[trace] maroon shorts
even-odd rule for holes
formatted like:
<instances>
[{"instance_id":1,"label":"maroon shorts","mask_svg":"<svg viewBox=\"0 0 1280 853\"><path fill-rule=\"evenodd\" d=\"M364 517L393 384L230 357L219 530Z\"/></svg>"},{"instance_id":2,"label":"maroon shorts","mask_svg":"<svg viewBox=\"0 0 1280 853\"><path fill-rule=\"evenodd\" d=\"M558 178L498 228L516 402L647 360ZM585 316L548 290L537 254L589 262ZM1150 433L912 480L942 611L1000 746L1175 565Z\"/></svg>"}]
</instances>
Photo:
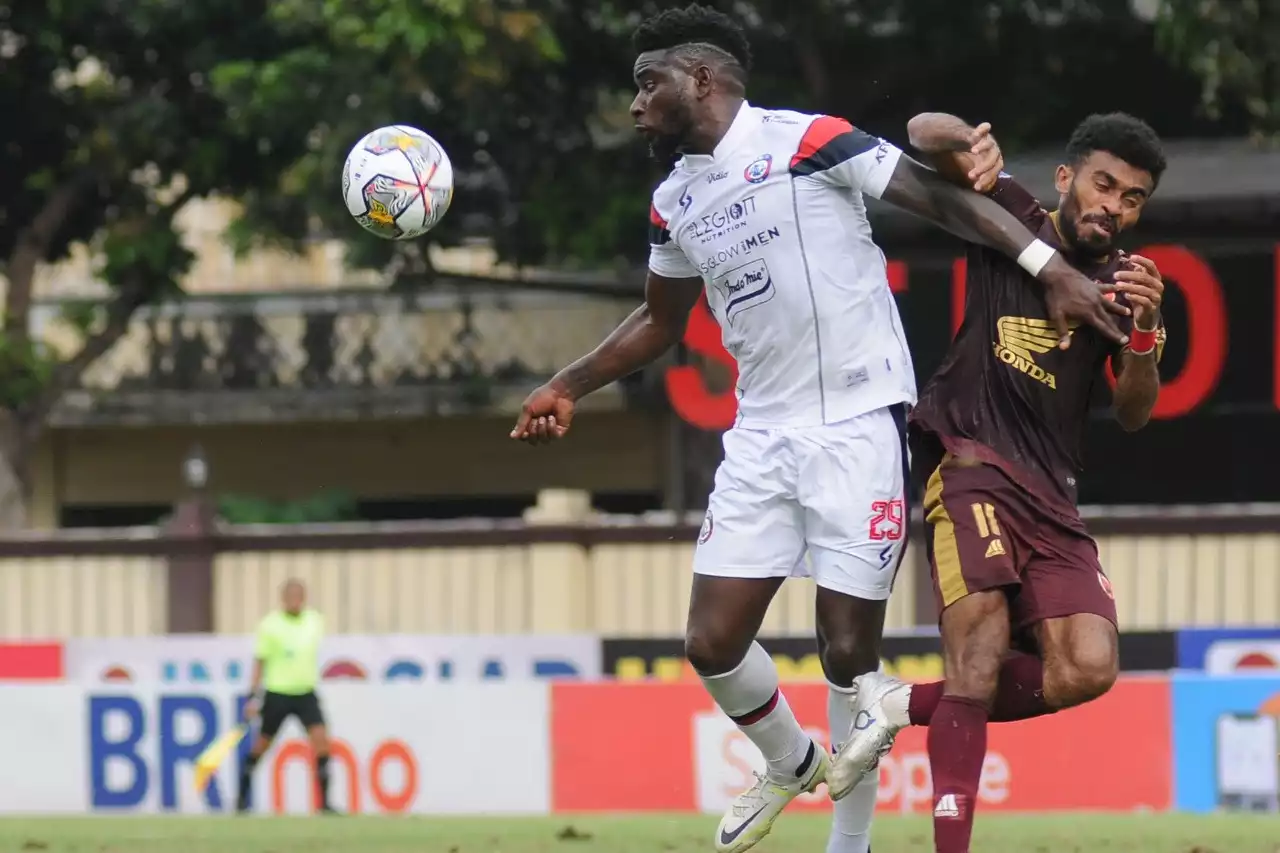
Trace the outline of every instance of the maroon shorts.
<instances>
[{"instance_id":1,"label":"maroon shorts","mask_svg":"<svg viewBox=\"0 0 1280 853\"><path fill-rule=\"evenodd\" d=\"M929 478L924 497L927 548L939 613L969 593L1003 588L1009 597L1012 628L1018 634L1039 621L1082 613L1098 614L1115 624L1118 619L1111 585L1101 568L1097 547L1077 514L1066 515L1046 505L996 467L983 463L960 464L949 453Z\"/></svg>"}]
</instances>

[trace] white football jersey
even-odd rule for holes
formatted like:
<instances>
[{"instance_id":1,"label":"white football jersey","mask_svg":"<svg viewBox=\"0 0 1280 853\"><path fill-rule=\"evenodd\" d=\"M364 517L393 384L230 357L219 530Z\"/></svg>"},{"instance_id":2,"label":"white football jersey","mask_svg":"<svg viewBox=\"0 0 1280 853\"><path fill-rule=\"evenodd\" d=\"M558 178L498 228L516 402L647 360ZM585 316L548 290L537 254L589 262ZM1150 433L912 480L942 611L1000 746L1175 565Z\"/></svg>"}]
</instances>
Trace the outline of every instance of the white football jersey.
<instances>
[{"instance_id":1,"label":"white football jersey","mask_svg":"<svg viewBox=\"0 0 1280 853\"><path fill-rule=\"evenodd\" d=\"M726 348L738 363L738 426L753 429L832 424L896 403L915 404L916 388L912 362L895 301L888 285L884 255L873 241L862 194L880 197L899 160L901 150L834 117L758 109L745 102L712 155L685 155L654 193L650 217L650 271L667 278L701 277Z\"/></svg>"}]
</instances>

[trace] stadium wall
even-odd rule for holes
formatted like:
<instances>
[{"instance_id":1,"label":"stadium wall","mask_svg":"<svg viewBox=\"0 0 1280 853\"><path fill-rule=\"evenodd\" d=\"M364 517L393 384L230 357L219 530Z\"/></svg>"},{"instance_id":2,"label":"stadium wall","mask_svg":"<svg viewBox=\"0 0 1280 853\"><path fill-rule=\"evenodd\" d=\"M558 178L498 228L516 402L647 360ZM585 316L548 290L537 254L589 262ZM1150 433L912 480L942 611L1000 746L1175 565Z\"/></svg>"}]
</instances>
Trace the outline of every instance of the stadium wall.
<instances>
[{"instance_id":1,"label":"stadium wall","mask_svg":"<svg viewBox=\"0 0 1280 853\"><path fill-rule=\"evenodd\" d=\"M529 521L211 528L193 533L186 528L41 534L0 541L0 637L146 636L168 633L243 633L275 602L279 585L290 576L303 578L334 633L523 634L597 633L627 637L668 637L682 634L696 524L649 523L641 519L567 520L554 515ZM1193 625L1265 626L1280 623L1280 509L1266 507L1225 512L1154 509L1096 512L1087 517L1115 591L1122 629L1158 630ZM888 628L903 629L935 623L923 549L912 545L898 577L887 618ZM812 585L800 582L787 584L765 622L766 634L807 637L813 633Z\"/></svg>"},{"instance_id":2,"label":"stadium wall","mask_svg":"<svg viewBox=\"0 0 1280 853\"><path fill-rule=\"evenodd\" d=\"M696 684L579 682L510 679L423 687L405 683L328 684L322 692L336 742L334 798L343 810L367 814L531 814L597 812L719 812L758 768L758 755ZM1231 807L1275 810L1280 677L1179 674L1169 677L1126 676L1103 700L1052 717L993 727L979 795L983 811L1208 811ZM243 693L231 684L0 684L1 813L208 813L228 808L240 757L228 759L207 791L194 789L193 759L241 718ZM311 808L309 758L300 731L289 730L259 771L256 808L262 812L301 813ZM880 811L924 813L931 801L923 730L908 729L881 768ZM825 739L825 687L796 682L786 692L801 721L816 737ZM797 801L796 810L823 811L830 806L821 792ZM504 767L500 785L494 782L493 767Z\"/></svg>"}]
</instances>

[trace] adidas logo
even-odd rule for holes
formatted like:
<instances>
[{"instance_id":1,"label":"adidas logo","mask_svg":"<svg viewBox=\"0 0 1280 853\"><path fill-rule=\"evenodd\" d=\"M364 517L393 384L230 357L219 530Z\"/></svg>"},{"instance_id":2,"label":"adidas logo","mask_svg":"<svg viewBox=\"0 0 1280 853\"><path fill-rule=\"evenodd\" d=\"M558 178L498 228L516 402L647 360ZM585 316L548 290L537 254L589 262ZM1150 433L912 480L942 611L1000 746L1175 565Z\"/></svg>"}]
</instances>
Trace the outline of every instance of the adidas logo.
<instances>
[{"instance_id":1,"label":"adidas logo","mask_svg":"<svg viewBox=\"0 0 1280 853\"><path fill-rule=\"evenodd\" d=\"M1005 550L1001 540L998 538L991 540L986 550L985 557L988 558L1005 555Z\"/></svg>"},{"instance_id":2,"label":"adidas logo","mask_svg":"<svg viewBox=\"0 0 1280 853\"><path fill-rule=\"evenodd\" d=\"M935 818L960 818L960 808L955 794L944 794L938 799L933 813Z\"/></svg>"}]
</instances>

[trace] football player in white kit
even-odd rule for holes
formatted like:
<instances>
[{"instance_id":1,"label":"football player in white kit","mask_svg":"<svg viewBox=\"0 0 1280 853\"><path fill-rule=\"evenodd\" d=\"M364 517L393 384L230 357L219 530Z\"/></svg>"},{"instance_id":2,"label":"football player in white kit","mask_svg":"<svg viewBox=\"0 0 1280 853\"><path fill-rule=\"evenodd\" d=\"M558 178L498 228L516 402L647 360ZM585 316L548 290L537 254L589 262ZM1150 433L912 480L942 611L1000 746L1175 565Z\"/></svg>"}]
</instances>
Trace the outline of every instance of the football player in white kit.
<instances>
[{"instance_id":1,"label":"football player in white kit","mask_svg":"<svg viewBox=\"0 0 1280 853\"><path fill-rule=\"evenodd\" d=\"M723 437L725 451L696 547L685 654L715 701L762 753L768 770L730 806L716 832L715 849L735 853L759 843L787 803L825 781L837 802L827 853L867 853L878 779L827 781L828 753L807 736L782 695L774 662L754 638L783 579L804 573L815 579L817 642L829 689L829 727L836 747L853 731L853 679L878 667L886 603L904 550L909 519L905 416L916 395L913 368L881 253L871 237L863 197L870 194L1019 260L1042 284L1064 339L1069 319L1089 323L1119 343L1125 338L1109 314L1126 312L992 200L952 184L891 145L837 118L755 107L743 99L750 49L741 27L720 12L696 5L662 12L634 33L636 97L630 111L657 158L675 167L653 194L645 302L594 351L565 368L527 398L511 438L536 443L564 437L570 426L576 400L655 361L682 339L689 313L704 291L739 370L737 422Z\"/></svg>"}]
</instances>

